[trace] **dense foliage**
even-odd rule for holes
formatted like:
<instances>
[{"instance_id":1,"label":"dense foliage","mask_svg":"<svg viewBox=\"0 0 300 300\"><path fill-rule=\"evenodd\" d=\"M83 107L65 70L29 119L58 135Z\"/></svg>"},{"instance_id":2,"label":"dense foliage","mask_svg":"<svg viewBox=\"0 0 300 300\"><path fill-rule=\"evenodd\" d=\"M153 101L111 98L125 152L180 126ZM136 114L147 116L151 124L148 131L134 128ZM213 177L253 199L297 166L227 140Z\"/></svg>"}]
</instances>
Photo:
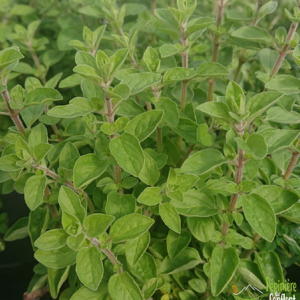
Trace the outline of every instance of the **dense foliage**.
<instances>
[{"instance_id":1,"label":"dense foliage","mask_svg":"<svg viewBox=\"0 0 300 300\"><path fill-rule=\"evenodd\" d=\"M200 1L194 0L162 1L70 0L41 0L23 1L1 0L0 50L0 152L0 193L7 194L16 191L23 194L31 213L6 231L4 240L8 242L29 236L38 262L34 269L35 274L29 285L26 298L32 299L49 291L53 299L89 300L113 300L234 298L232 285L239 291L249 284L265 291L269 279L284 283L287 266L300 263L300 219L299 138L300 48L297 30L300 14L297 1L257 1L233 0ZM5 213L0 218L0 231L5 232ZM253 296L251 289L238 296L244 298Z\"/></svg>"}]
</instances>

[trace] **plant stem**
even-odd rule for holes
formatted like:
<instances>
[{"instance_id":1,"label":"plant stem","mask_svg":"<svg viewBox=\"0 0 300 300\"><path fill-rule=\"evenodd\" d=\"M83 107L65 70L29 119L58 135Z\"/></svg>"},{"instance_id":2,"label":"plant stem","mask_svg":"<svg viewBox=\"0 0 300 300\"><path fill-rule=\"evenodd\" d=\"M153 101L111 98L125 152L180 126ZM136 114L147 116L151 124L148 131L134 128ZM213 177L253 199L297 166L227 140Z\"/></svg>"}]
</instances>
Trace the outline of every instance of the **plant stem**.
<instances>
[{"instance_id":1,"label":"plant stem","mask_svg":"<svg viewBox=\"0 0 300 300\"><path fill-rule=\"evenodd\" d=\"M30 55L31 53L32 58L34 61L35 65L40 73L41 73L41 77L40 78L42 82L45 85L46 84L45 75L46 74L42 75L42 70L41 65L35 51L33 49L31 43L27 42L29 43L27 44L29 49Z\"/></svg>"},{"instance_id":2,"label":"plant stem","mask_svg":"<svg viewBox=\"0 0 300 300\"><path fill-rule=\"evenodd\" d=\"M15 125L18 129L20 133L24 136L25 136L26 132L25 133L25 128L19 116L19 113L13 109L11 108L10 103L10 98L9 94L7 90L5 90L1 93L6 105L8 110L13 121Z\"/></svg>"},{"instance_id":3,"label":"plant stem","mask_svg":"<svg viewBox=\"0 0 300 300\"><path fill-rule=\"evenodd\" d=\"M74 184L71 181L67 180L62 184L70 188L78 194L82 194L85 199L87 200L88 206L91 212L95 212L95 208L91 200L87 194L84 190L75 188ZM32 166L36 169L42 170L46 173L44 174L56 180L60 180L60 176L54 172L50 170L50 169L39 164L34 166Z\"/></svg>"},{"instance_id":4,"label":"plant stem","mask_svg":"<svg viewBox=\"0 0 300 300\"><path fill-rule=\"evenodd\" d=\"M288 181L289 180L294 169L298 160L300 154L298 152L294 151L292 155L291 159L283 177L285 181ZM299 141L298 144L299 146Z\"/></svg>"},{"instance_id":5,"label":"plant stem","mask_svg":"<svg viewBox=\"0 0 300 300\"><path fill-rule=\"evenodd\" d=\"M256 14L255 12L255 17L252 24L254 25L252 26L257 26L259 19L258 19L261 8L263 5L263 0L258 0L257 5Z\"/></svg>"},{"instance_id":6,"label":"plant stem","mask_svg":"<svg viewBox=\"0 0 300 300\"><path fill-rule=\"evenodd\" d=\"M106 255L109 259L113 265L121 265L121 264L110 249L108 248L103 249L100 244L100 241L97 239L96 238L92 238L91 241L91 243L98 247L98 249ZM121 274L123 273L123 268L120 266L118 270L118 273Z\"/></svg>"},{"instance_id":7,"label":"plant stem","mask_svg":"<svg viewBox=\"0 0 300 300\"><path fill-rule=\"evenodd\" d=\"M298 23L292 23L291 25L285 41L285 46L284 44L279 54L279 56L275 64L271 74L270 76L272 77L276 75L277 75L278 72L287 53L289 49L289 43L293 37L297 29L298 25Z\"/></svg>"},{"instance_id":8,"label":"plant stem","mask_svg":"<svg viewBox=\"0 0 300 300\"><path fill-rule=\"evenodd\" d=\"M33 292L29 293L25 292L23 295L23 300L31 300L38 299L42 297L46 294L49 292L47 291L49 291L47 286L45 286Z\"/></svg>"},{"instance_id":9,"label":"plant stem","mask_svg":"<svg viewBox=\"0 0 300 300\"><path fill-rule=\"evenodd\" d=\"M50 126L52 127L52 128L58 140L58 141L62 141L63 140L56 125L55 124ZM49 105L45 104L45 113L47 114L49 110L48 111L48 106Z\"/></svg>"},{"instance_id":10,"label":"plant stem","mask_svg":"<svg viewBox=\"0 0 300 300\"><path fill-rule=\"evenodd\" d=\"M246 259L250 257L253 252L255 251L253 247L252 249L247 250L242 254L242 258ZM258 244L257 243L261 237L259 236L261 235L256 234L253 238L253 239L254 244Z\"/></svg>"},{"instance_id":11,"label":"plant stem","mask_svg":"<svg viewBox=\"0 0 300 300\"><path fill-rule=\"evenodd\" d=\"M217 62L218 56L218 52L220 44L221 35L215 32L214 34L213 45L212 62ZM220 26L222 21L224 8L224 0L220 0L219 4L218 5L218 10L216 24L217 29L219 29ZM213 99L213 95L215 87L216 78L212 78L209 83L208 97L207 101L212 101Z\"/></svg>"},{"instance_id":12,"label":"plant stem","mask_svg":"<svg viewBox=\"0 0 300 300\"><path fill-rule=\"evenodd\" d=\"M175 0L171 0L171 2L170 7L173 8L175 7Z\"/></svg>"},{"instance_id":13,"label":"plant stem","mask_svg":"<svg viewBox=\"0 0 300 300\"><path fill-rule=\"evenodd\" d=\"M236 166L235 182L238 186L240 184L242 180L242 176L244 163L244 152L243 150L239 148L238 151L238 160ZM232 213L234 211L239 195L239 193L235 193L237 194L233 194L230 201L228 209L228 212ZM223 236L226 236L227 232L228 232L229 224L228 224L224 222L221 231Z\"/></svg>"},{"instance_id":14,"label":"plant stem","mask_svg":"<svg viewBox=\"0 0 300 300\"><path fill-rule=\"evenodd\" d=\"M51 214L54 219L58 219L59 218L59 214L57 209L55 205L51 205L49 204L48 206ZM44 194L45 192L45 197L48 199L51 195L51 194L50 190L48 186L47 185L45 190Z\"/></svg>"},{"instance_id":15,"label":"plant stem","mask_svg":"<svg viewBox=\"0 0 300 300\"><path fill-rule=\"evenodd\" d=\"M187 158L188 158L190 154L193 150L196 145L197 144L192 144L189 148L180 162L179 166L183 166L182 165Z\"/></svg>"},{"instance_id":16,"label":"plant stem","mask_svg":"<svg viewBox=\"0 0 300 300\"><path fill-rule=\"evenodd\" d=\"M109 123L112 124L114 123L114 113L111 101L111 98L106 95L105 98L106 106L106 110L107 118ZM114 171L115 179L117 184L121 184L122 182L121 167L117 165L118 166L114 166ZM123 193L123 188L120 188L118 192ZM114 138L114 135L110 135L110 139Z\"/></svg>"},{"instance_id":17,"label":"plant stem","mask_svg":"<svg viewBox=\"0 0 300 300\"><path fill-rule=\"evenodd\" d=\"M162 151L162 128L157 127L156 131L157 137L157 149L160 154ZM156 84L153 89L153 93L155 98L156 98L158 102L160 97L159 93L159 90Z\"/></svg>"},{"instance_id":18,"label":"plant stem","mask_svg":"<svg viewBox=\"0 0 300 300\"><path fill-rule=\"evenodd\" d=\"M238 67L237 67L234 77L234 82L237 82L238 80L241 69L244 63L244 61L240 59L239 60Z\"/></svg>"}]
</instances>

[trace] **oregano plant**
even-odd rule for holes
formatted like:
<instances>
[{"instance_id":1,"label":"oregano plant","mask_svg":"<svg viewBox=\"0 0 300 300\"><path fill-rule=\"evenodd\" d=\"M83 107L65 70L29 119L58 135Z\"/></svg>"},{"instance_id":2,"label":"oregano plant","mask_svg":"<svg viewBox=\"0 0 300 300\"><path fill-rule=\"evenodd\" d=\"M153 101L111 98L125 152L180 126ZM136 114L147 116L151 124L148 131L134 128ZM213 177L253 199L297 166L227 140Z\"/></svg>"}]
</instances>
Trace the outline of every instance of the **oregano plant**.
<instances>
[{"instance_id":1,"label":"oregano plant","mask_svg":"<svg viewBox=\"0 0 300 300\"><path fill-rule=\"evenodd\" d=\"M257 297L258 293L285 292L292 296L297 289L273 288L269 282L283 283L287 280L286 267L300 264L300 201L299 157L300 53L298 27L300 20L300 3L294 0L279 2L274 1L216 0L211 1L181 0L122 1L114 0L86 1L22 1L20 5L9 0L1 2L0 67L0 192L7 195L14 190L22 195L31 213L7 229L7 214L0 214L0 230L6 242L30 237L37 265L23 299L34 299L50 292L52 299L70 300L168 300L225 299ZM257 289L243 289L249 285Z\"/></svg>"}]
</instances>

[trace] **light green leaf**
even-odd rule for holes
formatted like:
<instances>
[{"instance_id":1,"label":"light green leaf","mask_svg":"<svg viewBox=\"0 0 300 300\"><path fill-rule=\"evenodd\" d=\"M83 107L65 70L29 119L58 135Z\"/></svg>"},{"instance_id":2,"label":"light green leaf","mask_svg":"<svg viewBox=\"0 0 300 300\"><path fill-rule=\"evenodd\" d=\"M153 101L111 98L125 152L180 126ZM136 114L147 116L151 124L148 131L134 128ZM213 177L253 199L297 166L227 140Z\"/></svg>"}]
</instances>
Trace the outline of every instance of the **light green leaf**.
<instances>
[{"instance_id":1,"label":"light green leaf","mask_svg":"<svg viewBox=\"0 0 300 300\"><path fill-rule=\"evenodd\" d=\"M160 188L156 187L148 187L143 191L137 199L138 202L149 206L153 206L158 204L162 201L162 197L160 194Z\"/></svg>"},{"instance_id":2,"label":"light green leaf","mask_svg":"<svg viewBox=\"0 0 300 300\"><path fill-rule=\"evenodd\" d=\"M110 231L110 235L113 243L117 243L129 239L134 239L141 235L145 232L154 224L154 220L142 215L134 213L135 214L130 214L123 217L117 220L112 226Z\"/></svg>"},{"instance_id":3,"label":"light green leaf","mask_svg":"<svg viewBox=\"0 0 300 300\"><path fill-rule=\"evenodd\" d=\"M270 90L274 90L288 95L293 94L300 93L300 79L290 75L279 75L269 81L265 86L266 88Z\"/></svg>"},{"instance_id":4,"label":"light green leaf","mask_svg":"<svg viewBox=\"0 0 300 300\"><path fill-rule=\"evenodd\" d=\"M0 71L9 65L15 62L24 57L18 49L19 48L10 48L0 51ZM16 4L15 6L17 6Z\"/></svg>"},{"instance_id":5,"label":"light green leaf","mask_svg":"<svg viewBox=\"0 0 300 300\"><path fill-rule=\"evenodd\" d=\"M272 39L270 35L265 29L255 26L243 26L245 27L241 27L232 33L231 35L238 38L247 40L255 42L263 43L272 44Z\"/></svg>"},{"instance_id":6,"label":"light green leaf","mask_svg":"<svg viewBox=\"0 0 300 300\"><path fill-rule=\"evenodd\" d=\"M34 244L37 248L44 250L50 250L59 249L65 246L66 246L66 242L69 235L62 229L54 229L46 232L37 239Z\"/></svg>"},{"instance_id":7,"label":"light green leaf","mask_svg":"<svg viewBox=\"0 0 300 300\"><path fill-rule=\"evenodd\" d=\"M150 243L150 234L147 230L145 233L141 235L134 239L127 240L125 246L125 252L128 263L132 266L134 266L140 259L143 255L147 249Z\"/></svg>"},{"instance_id":8,"label":"light green leaf","mask_svg":"<svg viewBox=\"0 0 300 300\"><path fill-rule=\"evenodd\" d=\"M164 44L159 48L159 52L160 52L162 58L164 58L172 56L180 52L182 48L176 45L170 44Z\"/></svg>"},{"instance_id":9,"label":"light green leaf","mask_svg":"<svg viewBox=\"0 0 300 300\"><path fill-rule=\"evenodd\" d=\"M11 154L10 155L6 155L1 157L0 160L0 170L3 171L8 171L8 172L20 170L21 169L20 166L17 166L16 163L21 160L20 159L17 155Z\"/></svg>"},{"instance_id":10,"label":"light green leaf","mask_svg":"<svg viewBox=\"0 0 300 300\"><path fill-rule=\"evenodd\" d=\"M99 286L103 276L104 271L100 251L95 247L88 248L84 248L79 251L76 260L76 272L80 280L85 286L94 291L96 291Z\"/></svg>"},{"instance_id":11,"label":"light green leaf","mask_svg":"<svg viewBox=\"0 0 300 300\"><path fill-rule=\"evenodd\" d=\"M81 156L76 162L74 166L73 177L74 184L75 188L81 188L88 185L89 184L103 174L108 166L109 163L108 160L102 161L97 155L93 154L86 154L88 155Z\"/></svg>"},{"instance_id":12,"label":"light green leaf","mask_svg":"<svg viewBox=\"0 0 300 300\"><path fill-rule=\"evenodd\" d=\"M58 249L47 251L40 249L37 250L34 255L37 261L49 268L54 268L58 269L62 268L67 267L74 264L76 261L77 252L76 252L72 250L67 246L66 245L65 247Z\"/></svg>"},{"instance_id":13,"label":"light green leaf","mask_svg":"<svg viewBox=\"0 0 300 300\"><path fill-rule=\"evenodd\" d=\"M289 210L281 215L281 216L290 221L295 223L300 224L300 203L296 203L293 207L293 209Z\"/></svg>"},{"instance_id":14,"label":"light green leaf","mask_svg":"<svg viewBox=\"0 0 300 300\"><path fill-rule=\"evenodd\" d=\"M208 217L217 214L218 210L214 202L214 198L211 194L199 191L199 190L192 189L183 194L183 200L181 201L172 200L171 202L175 207L178 213L186 216L197 217Z\"/></svg>"},{"instance_id":15,"label":"light green leaf","mask_svg":"<svg viewBox=\"0 0 300 300\"><path fill-rule=\"evenodd\" d=\"M217 167L225 163L227 161L226 160L220 151L213 149L206 149L198 152L186 160L183 164L181 168L181 172L184 173L197 175L201 175L208 172Z\"/></svg>"},{"instance_id":16,"label":"light green leaf","mask_svg":"<svg viewBox=\"0 0 300 300\"><path fill-rule=\"evenodd\" d=\"M298 201L298 196L290 191L286 189L276 186L264 185L256 188L257 189L252 190L252 193L259 195L267 201L271 206L276 214L282 213L292 208Z\"/></svg>"},{"instance_id":17,"label":"light green leaf","mask_svg":"<svg viewBox=\"0 0 300 300\"><path fill-rule=\"evenodd\" d=\"M300 122L300 114L294 111L289 112L282 108L278 106L270 108L267 112L267 116L266 120L269 121L277 123L288 124L299 124Z\"/></svg>"},{"instance_id":18,"label":"light green leaf","mask_svg":"<svg viewBox=\"0 0 300 300\"><path fill-rule=\"evenodd\" d=\"M284 282L283 269L282 271L281 263L277 254L273 251L269 252L265 251L258 252L255 253L255 258L260 270L266 280L267 276L269 279L273 279L274 282Z\"/></svg>"},{"instance_id":19,"label":"light green leaf","mask_svg":"<svg viewBox=\"0 0 300 300\"><path fill-rule=\"evenodd\" d=\"M86 115L94 111L94 109L90 101L85 98L81 97L76 97L69 102L69 104L60 106L56 106L53 108L47 113L49 116L61 118L72 118Z\"/></svg>"},{"instance_id":20,"label":"light green leaf","mask_svg":"<svg viewBox=\"0 0 300 300\"><path fill-rule=\"evenodd\" d=\"M193 78L196 74L196 72L192 69L185 68L181 67L176 67L166 71L163 78L164 83L174 82L179 81L187 81Z\"/></svg>"},{"instance_id":21,"label":"light green leaf","mask_svg":"<svg viewBox=\"0 0 300 300\"><path fill-rule=\"evenodd\" d=\"M118 219L128 214L134 213L135 212L136 204L136 200L134 196L130 194L121 194L117 192L113 191L108 194L107 199L105 210L106 213L113 216L117 219Z\"/></svg>"},{"instance_id":22,"label":"light green leaf","mask_svg":"<svg viewBox=\"0 0 300 300\"><path fill-rule=\"evenodd\" d=\"M115 217L110 215L97 213L93 213L84 219L83 225L87 230L86 234L91 238L94 238L99 236L104 233L113 222L115 219Z\"/></svg>"},{"instance_id":23,"label":"light green leaf","mask_svg":"<svg viewBox=\"0 0 300 300\"><path fill-rule=\"evenodd\" d=\"M130 89L131 90L131 94L136 94L151 86L155 84L160 83L162 78L161 75L152 73L135 73L137 74L132 74L127 77L121 81L121 84L126 84Z\"/></svg>"},{"instance_id":24,"label":"light green leaf","mask_svg":"<svg viewBox=\"0 0 300 300\"><path fill-rule=\"evenodd\" d=\"M84 208L81 204L78 195L73 191L69 188L64 186L61 186L59 193L58 200L60 207L64 213L65 212L66 212L73 216L77 217L80 222L82 223L86 215L86 212Z\"/></svg>"},{"instance_id":25,"label":"light green leaf","mask_svg":"<svg viewBox=\"0 0 300 300\"><path fill-rule=\"evenodd\" d=\"M140 142L144 140L149 136L151 135L154 130L155 130L162 118L164 113L162 110L151 110L153 111L148 111L143 113L139 115L129 122L126 128L125 127L125 132L130 134L136 137Z\"/></svg>"},{"instance_id":26,"label":"light green leaf","mask_svg":"<svg viewBox=\"0 0 300 300\"><path fill-rule=\"evenodd\" d=\"M246 152L246 153L251 155L255 157L257 159L262 159L267 155L268 151L268 149L264 139L262 135L256 134L251 134L245 143L240 137L235 138L235 140L240 148Z\"/></svg>"},{"instance_id":27,"label":"light green leaf","mask_svg":"<svg viewBox=\"0 0 300 300\"><path fill-rule=\"evenodd\" d=\"M234 248L223 249L221 245L217 245L213 251L212 255L211 264L211 287L213 296L219 295L224 289L230 281L234 275L239 263L239 258Z\"/></svg>"},{"instance_id":28,"label":"light green leaf","mask_svg":"<svg viewBox=\"0 0 300 300\"><path fill-rule=\"evenodd\" d=\"M3 239L5 240L3 241L13 241L27 237L29 232L28 231L28 217L25 217L20 219L9 228L6 232Z\"/></svg>"},{"instance_id":29,"label":"light green leaf","mask_svg":"<svg viewBox=\"0 0 300 300\"><path fill-rule=\"evenodd\" d=\"M252 194L248 195L243 195L242 203L244 214L251 227L263 238L270 242L273 240L276 232L276 219L274 211L270 205L265 199L260 196L256 194Z\"/></svg>"},{"instance_id":30,"label":"light green leaf","mask_svg":"<svg viewBox=\"0 0 300 300\"><path fill-rule=\"evenodd\" d=\"M143 300L143 298L140 290L138 286L134 280L130 275L129 273L125 272L121 274L116 274L111 277L109 281L108 286L109 293L112 299L113 300Z\"/></svg>"},{"instance_id":31,"label":"light green leaf","mask_svg":"<svg viewBox=\"0 0 300 300\"><path fill-rule=\"evenodd\" d=\"M170 203L161 203L159 206L159 214L161 217L166 226L167 226L171 229L177 233L181 234L181 220L179 215L175 209L175 207Z\"/></svg>"},{"instance_id":32,"label":"light green leaf","mask_svg":"<svg viewBox=\"0 0 300 300\"><path fill-rule=\"evenodd\" d=\"M50 88L36 88L32 90L25 96L25 105L36 105L50 102L62 100L63 98L61 94L59 92L54 89Z\"/></svg>"},{"instance_id":33,"label":"light green leaf","mask_svg":"<svg viewBox=\"0 0 300 300\"><path fill-rule=\"evenodd\" d=\"M52 298L57 298L59 292L61 287L66 280L67 280L69 273L69 267L61 269L56 269L48 268L48 276L49 290Z\"/></svg>"},{"instance_id":34,"label":"light green leaf","mask_svg":"<svg viewBox=\"0 0 300 300\"><path fill-rule=\"evenodd\" d=\"M38 125L32 129L28 139L28 143L31 149L33 149L38 145L41 143L48 143L48 133L46 127L42 124L40 124Z\"/></svg>"},{"instance_id":35,"label":"light green leaf","mask_svg":"<svg viewBox=\"0 0 300 300\"><path fill-rule=\"evenodd\" d=\"M200 255L199 254L197 250L193 248L185 248L182 252L173 259L166 257L163 261L160 268L160 273L163 274L173 274L188 270L193 268L198 265L201 261Z\"/></svg>"},{"instance_id":36,"label":"light green leaf","mask_svg":"<svg viewBox=\"0 0 300 300\"><path fill-rule=\"evenodd\" d=\"M248 118L249 122L251 122L255 119L261 115L269 108L277 102L283 96L281 93L275 92L262 92L264 93L260 93L249 99L246 106L246 111L250 111L250 115Z\"/></svg>"},{"instance_id":37,"label":"light green leaf","mask_svg":"<svg viewBox=\"0 0 300 300\"><path fill-rule=\"evenodd\" d=\"M140 173L138 176L141 180L142 181L148 185L149 185L153 186L158 180L160 176L160 173L157 165L153 158L146 152L144 150L144 164Z\"/></svg>"},{"instance_id":38,"label":"light green leaf","mask_svg":"<svg viewBox=\"0 0 300 300\"><path fill-rule=\"evenodd\" d=\"M215 230L214 229L214 219L211 217L205 217L207 218L201 217L188 217L187 220L188 227L190 230L193 236L198 240L202 242L206 242L210 240Z\"/></svg>"},{"instance_id":39,"label":"light green leaf","mask_svg":"<svg viewBox=\"0 0 300 300\"><path fill-rule=\"evenodd\" d=\"M116 137L111 140L109 146L111 152L121 167L123 169L127 172L137 177L138 177L143 167L144 163L144 155L141 147L137 138L132 135L128 133L125 133L119 137Z\"/></svg>"},{"instance_id":40,"label":"light green leaf","mask_svg":"<svg viewBox=\"0 0 300 300\"><path fill-rule=\"evenodd\" d=\"M209 115L210 116L221 119L225 121L232 121L232 119L229 113L229 109L227 105L221 102L206 102L196 107L196 109L197 109L204 113Z\"/></svg>"},{"instance_id":41,"label":"light green leaf","mask_svg":"<svg viewBox=\"0 0 300 300\"><path fill-rule=\"evenodd\" d=\"M212 78L225 76L229 75L229 72L225 67L218 63L212 62L203 62L197 69L197 76L202 77Z\"/></svg>"},{"instance_id":42,"label":"light green leaf","mask_svg":"<svg viewBox=\"0 0 300 300\"><path fill-rule=\"evenodd\" d=\"M167 246L168 255L170 259L174 259L178 255L188 246L191 240L191 236L190 232L186 231L182 231L179 235L172 230L170 230L168 234L166 242Z\"/></svg>"},{"instance_id":43,"label":"light green leaf","mask_svg":"<svg viewBox=\"0 0 300 300\"><path fill-rule=\"evenodd\" d=\"M44 193L44 191L46 187L47 181L46 177L40 175L36 175L31 177L26 181L24 192L25 197L25 201L30 210L34 210L39 206L40 206L43 201Z\"/></svg>"}]
</instances>

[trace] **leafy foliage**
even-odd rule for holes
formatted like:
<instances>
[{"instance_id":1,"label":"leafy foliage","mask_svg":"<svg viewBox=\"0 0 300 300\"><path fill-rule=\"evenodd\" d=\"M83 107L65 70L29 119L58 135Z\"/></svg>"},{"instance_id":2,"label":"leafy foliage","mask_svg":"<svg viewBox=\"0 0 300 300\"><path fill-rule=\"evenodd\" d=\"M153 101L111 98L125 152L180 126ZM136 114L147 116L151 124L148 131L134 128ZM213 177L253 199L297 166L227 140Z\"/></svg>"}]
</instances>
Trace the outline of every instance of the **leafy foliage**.
<instances>
[{"instance_id":1,"label":"leafy foliage","mask_svg":"<svg viewBox=\"0 0 300 300\"><path fill-rule=\"evenodd\" d=\"M255 3L238 0L233 1L161 0L127 2L119 0L83 1L22 1L21 5L9 0L1 2L0 59L0 192L7 195L14 190L23 195L31 214L7 229L6 214L0 214L0 232L6 242L30 237L38 264L27 292L49 291L52 298L63 300L102 299L123 300L162 299L232 299L231 285L241 289L249 284L265 290L268 276L276 282L285 280L285 267L300 263L299 232L300 217L299 140L299 84L300 48L297 30L300 12L294 1L277 1L259 0ZM0 249L5 248L0 238Z\"/></svg>"}]
</instances>

